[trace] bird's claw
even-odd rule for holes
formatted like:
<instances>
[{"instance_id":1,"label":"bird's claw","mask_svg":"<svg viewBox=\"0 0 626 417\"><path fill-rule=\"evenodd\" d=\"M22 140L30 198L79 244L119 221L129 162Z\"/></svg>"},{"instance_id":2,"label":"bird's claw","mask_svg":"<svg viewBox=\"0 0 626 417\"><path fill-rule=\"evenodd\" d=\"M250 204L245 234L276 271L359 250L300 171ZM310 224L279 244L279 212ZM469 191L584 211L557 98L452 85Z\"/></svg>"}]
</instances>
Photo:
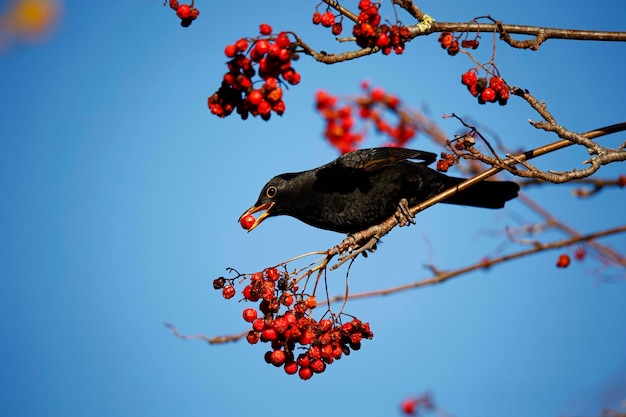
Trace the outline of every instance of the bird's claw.
<instances>
[{"instance_id":1,"label":"bird's claw","mask_svg":"<svg viewBox=\"0 0 626 417\"><path fill-rule=\"evenodd\" d=\"M400 200L395 216L398 221L398 225L401 227L406 226L410 224L415 224L414 216L410 211L409 205L407 200L403 198Z\"/></svg>"}]
</instances>

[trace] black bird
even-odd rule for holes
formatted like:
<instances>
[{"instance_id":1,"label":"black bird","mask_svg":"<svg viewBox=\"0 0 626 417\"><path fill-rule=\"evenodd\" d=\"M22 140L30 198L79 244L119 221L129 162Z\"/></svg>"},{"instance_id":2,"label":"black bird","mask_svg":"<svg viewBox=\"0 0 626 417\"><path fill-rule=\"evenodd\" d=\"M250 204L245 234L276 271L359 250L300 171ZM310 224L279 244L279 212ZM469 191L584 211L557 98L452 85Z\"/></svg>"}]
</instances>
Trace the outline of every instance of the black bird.
<instances>
[{"instance_id":1,"label":"black bird","mask_svg":"<svg viewBox=\"0 0 626 417\"><path fill-rule=\"evenodd\" d=\"M399 148L374 148L359 150L346 154L323 166L303 172L282 174L273 178L264 186L256 203L240 217L240 222L245 216L264 211L248 228L249 232L269 216L290 215L314 227L345 233L354 233L380 223L396 213L402 198L406 199L410 207L458 184L465 179L450 177L426 167L437 159L435 153ZM517 197L519 186L513 182L482 181L450 197L445 203L487 208L503 208L506 201ZM415 159L422 162L410 162Z\"/></svg>"}]
</instances>

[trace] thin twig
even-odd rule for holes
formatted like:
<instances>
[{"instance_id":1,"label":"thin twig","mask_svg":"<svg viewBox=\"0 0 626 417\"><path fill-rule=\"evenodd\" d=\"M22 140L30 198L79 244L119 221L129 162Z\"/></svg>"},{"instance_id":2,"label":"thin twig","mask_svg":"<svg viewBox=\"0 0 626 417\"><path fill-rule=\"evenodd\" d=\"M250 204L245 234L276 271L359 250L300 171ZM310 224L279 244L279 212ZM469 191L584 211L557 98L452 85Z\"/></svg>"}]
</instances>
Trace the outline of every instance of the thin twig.
<instances>
[{"instance_id":1,"label":"thin twig","mask_svg":"<svg viewBox=\"0 0 626 417\"><path fill-rule=\"evenodd\" d=\"M599 238L626 232L626 225L622 225L617 227L596 232L560 240L549 243L538 243L531 248L508 254L492 259L484 259L476 263L460 268L454 270L441 272L429 278L395 287L353 294L349 295L349 300L378 296L387 295L425 286L442 283L452 278L458 277L472 271L488 268L499 263L558 248L565 247L582 242L589 242ZM338 295L324 301L332 303L342 301L342 303L346 295Z\"/></svg>"}]
</instances>

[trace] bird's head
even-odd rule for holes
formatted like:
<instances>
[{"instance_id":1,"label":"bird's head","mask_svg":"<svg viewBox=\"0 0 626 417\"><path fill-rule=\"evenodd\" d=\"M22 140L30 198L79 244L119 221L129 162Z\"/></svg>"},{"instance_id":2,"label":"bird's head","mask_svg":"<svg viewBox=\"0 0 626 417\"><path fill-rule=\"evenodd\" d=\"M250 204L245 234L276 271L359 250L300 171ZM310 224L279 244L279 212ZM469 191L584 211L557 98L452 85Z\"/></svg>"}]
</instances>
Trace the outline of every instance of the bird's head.
<instances>
[{"instance_id":1,"label":"bird's head","mask_svg":"<svg viewBox=\"0 0 626 417\"><path fill-rule=\"evenodd\" d=\"M299 174L282 174L271 179L263 188L256 203L242 214L239 219L239 223L249 232L255 228L264 220L268 217L284 214L288 214L289 201L293 196L291 180ZM259 216L255 218L251 215L261 212Z\"/></svg>"}]
</instances>

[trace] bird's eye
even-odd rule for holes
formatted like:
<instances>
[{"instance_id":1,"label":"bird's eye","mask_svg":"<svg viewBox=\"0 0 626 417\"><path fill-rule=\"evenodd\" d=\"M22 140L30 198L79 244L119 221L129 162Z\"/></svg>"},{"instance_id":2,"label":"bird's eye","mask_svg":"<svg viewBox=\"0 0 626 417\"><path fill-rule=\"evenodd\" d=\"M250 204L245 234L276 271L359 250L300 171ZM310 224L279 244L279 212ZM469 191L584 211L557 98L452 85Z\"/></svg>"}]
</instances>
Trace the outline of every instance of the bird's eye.
<instances>
[{"instance_id":1,"label":"bird's eye","mask_svg":"<svg viewBox=\"0 0 626 417\"><path fill-rule=\"evenodd\" d=\"M266 196L269 198L273 198L276 196L277 192L277 187L273 186L271 186L267 188L266 192Z\"/></svg>"}]
</instances>

